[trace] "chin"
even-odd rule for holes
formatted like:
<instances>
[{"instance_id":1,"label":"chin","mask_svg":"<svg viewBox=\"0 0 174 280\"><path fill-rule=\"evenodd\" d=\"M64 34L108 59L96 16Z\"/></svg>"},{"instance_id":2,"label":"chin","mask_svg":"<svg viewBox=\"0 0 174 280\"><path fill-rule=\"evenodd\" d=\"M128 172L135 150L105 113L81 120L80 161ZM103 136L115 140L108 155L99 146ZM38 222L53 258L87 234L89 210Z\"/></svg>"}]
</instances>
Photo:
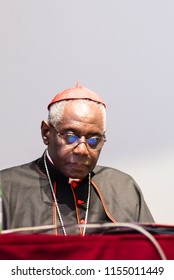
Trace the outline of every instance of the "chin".
<instances>
[{"instance_id":1,"label":"chin","mask_svg":"<svg viewBox=\"0 0 174 280\"><path fill-rule=\"evenodd\" d=\"M84 174L75 173L71 174L67 177L74 179L84 179L88 174L89 173L85 174Z\"/></svg>"},{"instance_id":2,"label":"chin","mask_svg":"<svg viewBox=\"0 0 174 280\"><path fill-rule=\"evenodd\" d=\"M68 173L68 177L74 179L82 179L86 177L89 173L88 171L76 171L72 172L72 171Z\"/></svg>"},{"instance_id":3,"label":"chin","mask_svg":"<svg viewBox=\"0 0 174 280\"><path fill-rule=\"evenodd\" d=\"M76 165L75 164L68 166L70 168L65 168L67 169L63 171L65 172L63 172L66 177L74 179L84 179L91 171L91 170L90 166L84 165Z\"/></svg>"}]
</instances>

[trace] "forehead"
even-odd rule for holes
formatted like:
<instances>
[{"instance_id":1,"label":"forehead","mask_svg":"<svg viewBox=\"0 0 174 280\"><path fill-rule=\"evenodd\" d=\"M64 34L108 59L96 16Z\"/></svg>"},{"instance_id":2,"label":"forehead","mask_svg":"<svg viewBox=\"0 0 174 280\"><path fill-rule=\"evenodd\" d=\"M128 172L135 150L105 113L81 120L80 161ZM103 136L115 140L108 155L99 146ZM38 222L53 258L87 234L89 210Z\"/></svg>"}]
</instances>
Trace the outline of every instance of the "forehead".
<instances>
[{"instance_id":1,"label":"forehead","mask_svg":"<svg viewBox=\"0 0 174 280\"><path fill-rule=\"evenodd\" d=\"M91 129L96 130L97 126L101 134L101 130L104 130L104 125L102 112L101 108L97 106L92 102L83 102L83 100L79 100L78 102L74 101L66 104L61 118L60 123L65 126L69 126L74 127Z\"/></svg>"}]
</instances>

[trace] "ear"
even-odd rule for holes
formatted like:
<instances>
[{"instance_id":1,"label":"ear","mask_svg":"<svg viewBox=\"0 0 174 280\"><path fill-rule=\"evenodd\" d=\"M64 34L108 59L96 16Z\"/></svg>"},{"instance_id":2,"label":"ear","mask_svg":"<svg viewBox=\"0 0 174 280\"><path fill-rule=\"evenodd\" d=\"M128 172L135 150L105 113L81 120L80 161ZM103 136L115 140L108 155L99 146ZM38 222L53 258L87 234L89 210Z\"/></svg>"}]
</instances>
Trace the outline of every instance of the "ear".
<instances>
[{"instance_id":1,"label":"ear","mask_svg":"<svg viewBox=\"0 0 174 280\"><path fill-rule=\"evenodd\" d=\"M49 144L50 128L50 126L48 122L46 121L42 121L41 124L41 133L44 144L47 145Z\"/></svg>"}]
</instances>

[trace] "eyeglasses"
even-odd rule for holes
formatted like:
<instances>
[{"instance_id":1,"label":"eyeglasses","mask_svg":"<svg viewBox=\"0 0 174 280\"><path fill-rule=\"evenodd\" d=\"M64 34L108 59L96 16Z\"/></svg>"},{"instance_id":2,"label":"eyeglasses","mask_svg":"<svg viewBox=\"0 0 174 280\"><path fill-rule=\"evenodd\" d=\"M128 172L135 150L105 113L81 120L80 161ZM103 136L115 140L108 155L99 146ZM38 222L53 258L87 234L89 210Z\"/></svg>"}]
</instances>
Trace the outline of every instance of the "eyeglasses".
<instances>
[{"instance_id":1,"label":"eyeglasses","mask_svg":"<svg viewBox=\"0 0 174 280\"><path fill-rule=\"evenodd\" d=\"M66 132L61 132L63 133L58 132L54 126L52 126L56 132L59 137L62 138L62 142L64 145L71 146L73 148L74 148L80 144L83 143L85 143L89 149L96 150L101 149L104 143L105 141L106 143L106 138L104 134L101 136L94 136L87 138L85 138L85 141L81 141L81 138L83 137L78 137L78 136L72 133Z\"/></svg>"}]
</instances>

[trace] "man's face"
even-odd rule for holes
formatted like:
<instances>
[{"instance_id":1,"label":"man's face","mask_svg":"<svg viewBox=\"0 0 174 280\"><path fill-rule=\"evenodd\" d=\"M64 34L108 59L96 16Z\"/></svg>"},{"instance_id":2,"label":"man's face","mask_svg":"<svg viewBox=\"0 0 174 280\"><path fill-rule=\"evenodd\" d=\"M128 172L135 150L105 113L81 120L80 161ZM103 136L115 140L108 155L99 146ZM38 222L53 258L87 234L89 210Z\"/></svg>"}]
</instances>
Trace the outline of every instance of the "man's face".
<instances>
[{"instance_id":1,"label":"man's face","mask_svg":"<svg viewBox=\"0 0 174 280\"><path fill-rule=\"evenodd\" d=\"M60 122L57 126L55 130L51 125L47 125L48 127L47 133L44 132L42 127L42 135L44 140L44 134L47 138L47 142L43 142L48 145L48 151L51 158L56 168L68 178L77 178L81 179L85 177L92 171L96 164L101 151L101 147L99 150L93 150L88 148L85 142L85 138L88 138L94 136L102 136L105 130L101 113L101 110L93 104L89 102L89 104L83 103L79 103L73 102L66 105ZM71 146L63 144L62 139L57 133L56 129L59 133L72 133L78 136L78 137L82 137L79 144L73 148ZM45 123L41 126L43 127L47 124Z\"/></svg>"}]
</instances>

